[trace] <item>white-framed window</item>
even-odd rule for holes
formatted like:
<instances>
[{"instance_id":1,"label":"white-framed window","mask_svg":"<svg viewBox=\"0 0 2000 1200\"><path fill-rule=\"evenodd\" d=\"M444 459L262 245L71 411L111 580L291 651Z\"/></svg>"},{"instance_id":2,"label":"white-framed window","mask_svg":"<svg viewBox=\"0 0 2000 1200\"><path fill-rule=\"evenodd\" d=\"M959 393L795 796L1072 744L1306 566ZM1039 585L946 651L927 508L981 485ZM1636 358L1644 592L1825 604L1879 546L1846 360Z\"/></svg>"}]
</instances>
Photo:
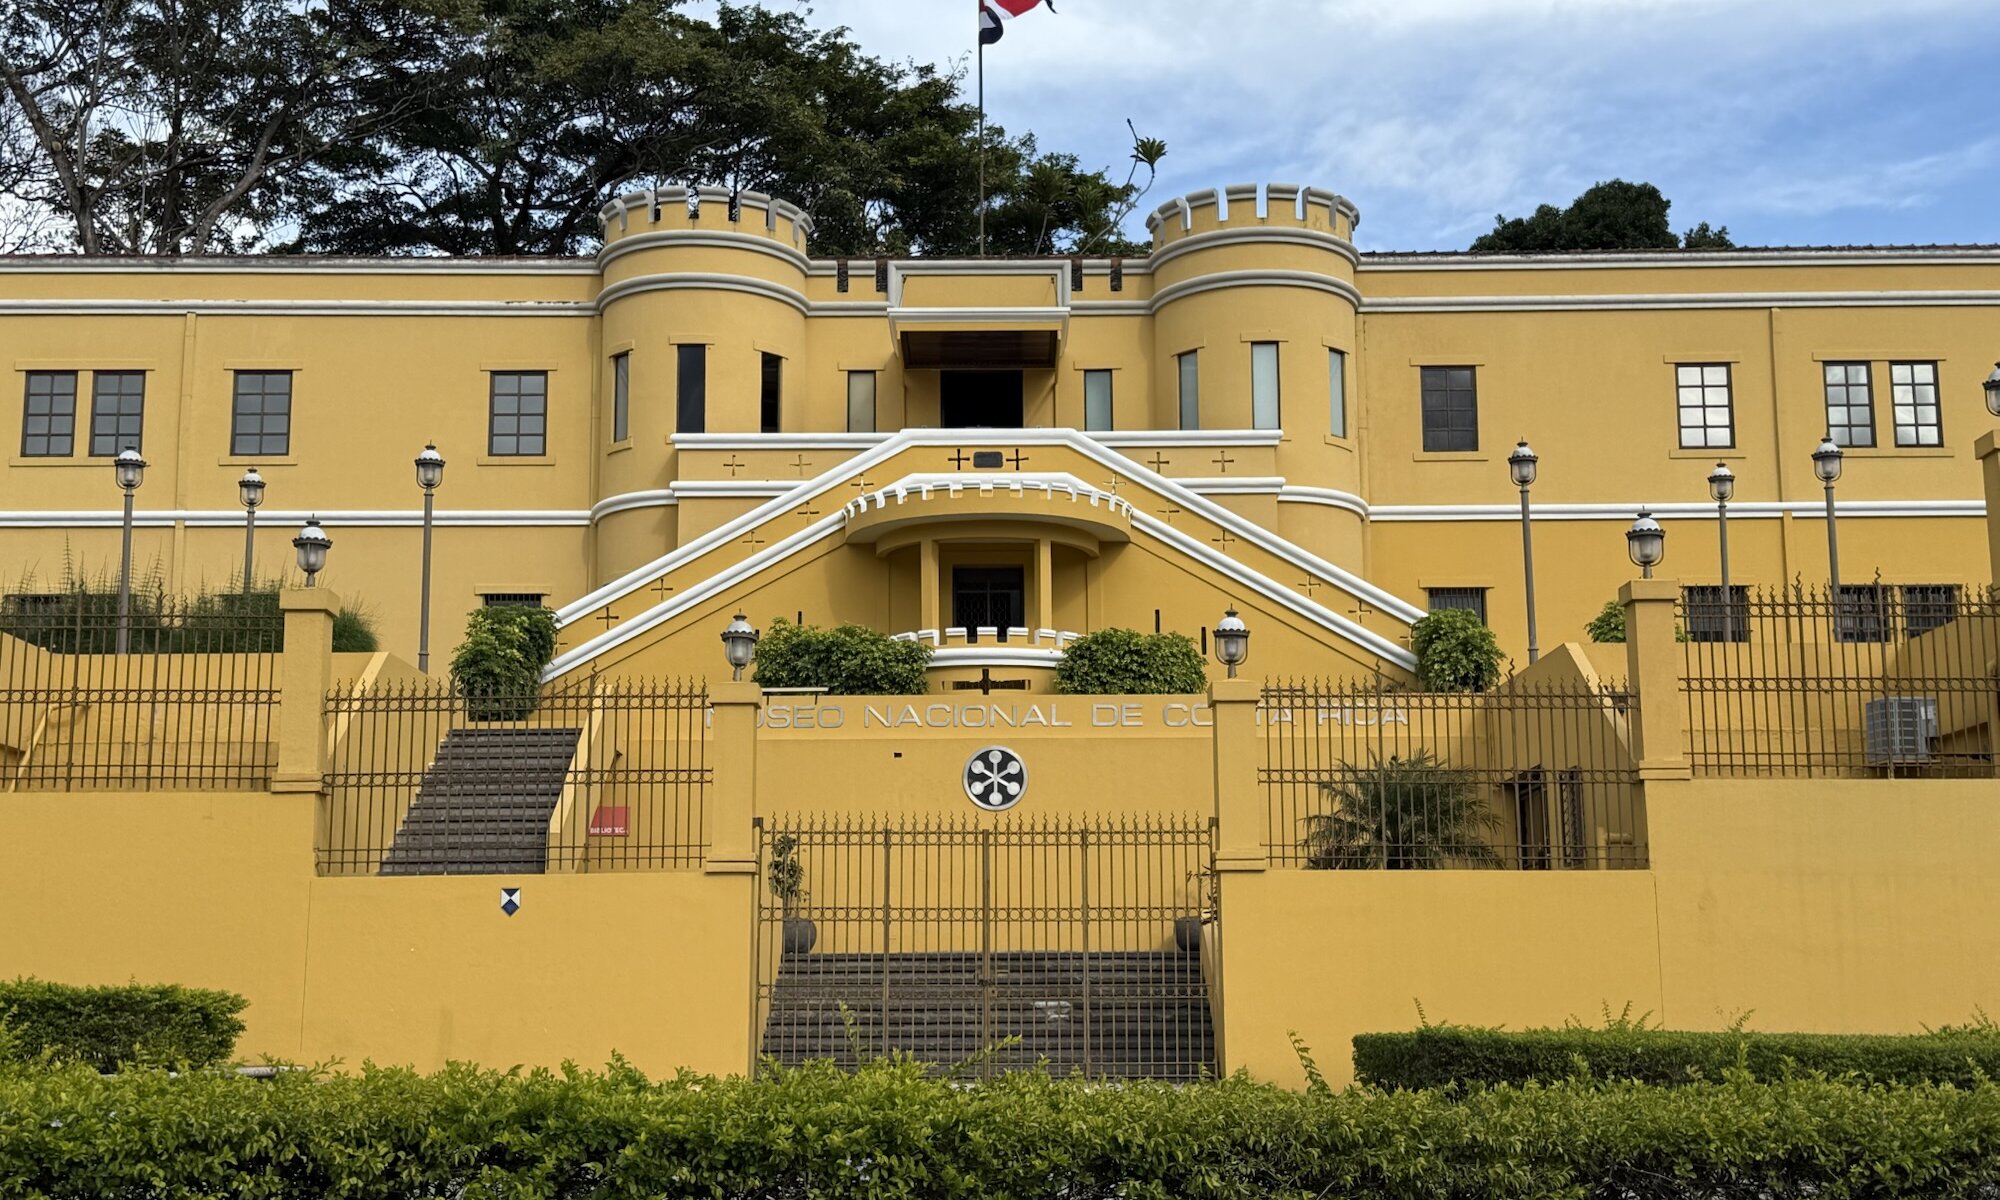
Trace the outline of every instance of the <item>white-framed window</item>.
<instances>
[{"instance_id":1,"label":"white-framed window","mask_svg":"<svg viewBox=\"0 0 2000 1200\"><path fill-rule=\"evenodd\" d=\"M1899 447L1935 447L1941 445L1941 415L1937 384L1937 364L1933 362L1898 362L1890 364L1895 443Z\"/></svg>"},{"instance_id":2,"label":"white-framed window","mask_svg":"<svg viewBox=\"0 0 2000 1200\"><path fill-rule=\"evenodd\" d=\"M1676 372L1679 445L1683 448L1730 448L1734 447L1731 371L1729 364L1677 364Z\"/></svg>"},{"instance_id":3,"label":"white-framed window","mask_svg":"<svg viewBox=\"0 0 2000 1200\"><path fill-rule=\"evenodd\" d=\"M1187 430L1199 430L1199 352L1191 350L1177 356L1179 429Z\"/></svg>"},{"instance_id":4,"label":"white-framed window","mask_svg":"<svg viewBox=\"0 0 2000 1200\"><path fill-rule=\"evenodd\" d=\"M877 426L877 372L864 370L847 371L847 427L849 432L875 433Z\"/></svg>"},{"instance_id":5,"label":"white-framed window","mask_svg":"<svg viewBox=\"0 0 2000 1200\"><path fill-rule=\"evenodd\" d=\"M1093 369L1084 371L1084 410L1086 431L1107 431L1113 429L1113 371L1106 369Z\"/></svg>"},{"instance_id":6,"label":"white-framed window","mask_svg":"<svg viewBox=\"0 0 2000 1200\"><path fill-rule=\"evenodd\" d=\"M1338 349L1329 349L1329 431L1332 436L1345 439L1348 435L1347 397L1345 381L1346 353Z\"/></svg>"},{"instance_id":7,"label":"white-framed window","mask_svg":"<svg viewBox=\"0 0 2000 1200\"><path fill-rule=\"evenodd\" d=\"M612 435L612 442L617 443L626 441L630 438L629 419L630 379L630 352L623 352L613 356Z\"/></svg>"},{"instance_id":8,"label":"white-framed window","mask_svg":"<svg viewBox=\"0 0 2000 1200\"><path fill-rule=\"evenodd\" d=\"M1261 430L1281 428L1279 344L1275 342L1251 343L1251 377L1252 427Z\"/></svg>"}]
</instances>

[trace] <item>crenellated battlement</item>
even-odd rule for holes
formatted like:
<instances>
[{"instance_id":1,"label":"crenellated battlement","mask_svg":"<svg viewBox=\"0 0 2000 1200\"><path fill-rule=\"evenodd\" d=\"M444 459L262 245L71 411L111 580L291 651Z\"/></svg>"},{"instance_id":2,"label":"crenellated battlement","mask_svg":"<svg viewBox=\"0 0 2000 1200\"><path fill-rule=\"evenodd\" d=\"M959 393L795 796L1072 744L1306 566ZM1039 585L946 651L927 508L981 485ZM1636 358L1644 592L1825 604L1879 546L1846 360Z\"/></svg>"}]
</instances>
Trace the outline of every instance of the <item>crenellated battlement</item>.
<instances>
[{"instance_id":1,"label":"crenellated battlement","mask_svg":"<svg viewBox=\"0 0 2000 1200\"><path fill-rule=\"evenodd\" d=\"M1350 200L1327 189L1282 183L1261 184L1235 184L1219 189L1206 189L1164 202L1146 220L1156 251L1171 243L1203 233L1261 228L1291 228L1313 230L1350 242L1359 220L1359 211Z\"/></svg>"},{"instance_id":2,"label":"crenellated battlement","mask_svg":"<svg viewBox=\"0 0 2000 1200\"><path fill-rule=\"evenodd\" d=\"M768 237L803 254L814 227L813 219L796 204L755 191L732 192L724 188L671 186L623 193L600 209L600 228L605 245L639 234L673 230L720 230Z\"/></svg>"}]
</instances>

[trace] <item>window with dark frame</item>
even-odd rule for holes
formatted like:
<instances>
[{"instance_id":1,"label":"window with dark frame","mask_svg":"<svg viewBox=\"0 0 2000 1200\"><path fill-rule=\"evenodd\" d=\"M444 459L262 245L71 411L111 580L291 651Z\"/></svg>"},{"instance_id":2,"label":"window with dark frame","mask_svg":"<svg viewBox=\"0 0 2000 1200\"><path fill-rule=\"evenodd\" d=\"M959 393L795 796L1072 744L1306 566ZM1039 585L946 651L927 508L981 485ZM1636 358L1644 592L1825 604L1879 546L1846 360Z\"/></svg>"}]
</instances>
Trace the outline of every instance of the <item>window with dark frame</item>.
<instances>
[{"instance_id":1,"label":"window with dark frame","mask_svg":"<svg viewBox=\"0 0 2000 1200\"><path fill-rule=\"evenodd\" d=\"M1888 592L1884 586L1876 584L1842 584L1839 589L1835 604L1834 623L1835 641L1843 643L1881 643L1889 640L1891 624L1888 609Z\"/></svg>"},{"instance_id":2,"label":"window with dark frame","mask_svg":"<svg viewBox=\"0 0 2000 1200\"><path fill-rule=\"evenodd\" d=\"M630 352L623 352L613 356L612 423L612 442L622 443L630 439L629 419L630 379Z\"/></svg>"},{"instance_id":3,"label":"window with dark frame","mask_svg":"<svg viewBox=\"0 0 2000 1200\"><path fill-rule=\"evenodd\" d=\"M1935 362L1901 362L1890 364L1895 445L1899 447L1936 447L1941 445L1941 414L1937 385L1937 366Z\"/></svg>"},{"instance_id":4,"label":"window with dark frame","mask_svg":"<svg viewBox=\"0 0 2000 1200\"><path fill-rule=\"evenodd\" d=\"M539 457L547 453L547 372L491 372L490 396L489 455L495 457Z\"/></svg>"},{"instance_id":5,"label":"window with dark frame","mask_svg":"<svg viewBox=\"0 0 2000 1200\"><path fill-rule=\"evenodd\" d=\"M1951 623L1957 618L1962 590L1958 584L1913 584L1901 586L1901 595L1904 623L1907 636L1914 637Z\"/></svg>"},{"instance_id":6,"label":"window with dark frame","mask_svg":"<svg viewBox=\"0 0 2000 1200\"><path fill-rule=\"evenodd\" d=\"M1251 344L1251 377L1252 427L1261 430L1277 429L1281 428L1280 359L1280 344L1275 342L1257 342Z\"/></svg>"},{"instance_id":7,"label":"window with dark frame","mask_svg":"<svg viewBox=\"0 0 2000 1200\"><path fill-rule=\"evenodd\" d=\"M547 595L541 593L482 593L481 598L484 607L525 607L542 608Z\"/></svg>"},{"instance_id":8,"label":"window with dark frame","mask_svg":"<svg viewBox=\"0 0 2000 1200\"><path fill-rule=\"evenodd\" d=\"M1113 426L1113 372L1109 370L1085 370L1084 375L1084 404L1085 430L1093 432L1111 430Z\"/></svg>"},{"instance_id":9,"label":"window with dark frame","mask_svg":"<svg viewBox=\"0 0 2000 1200\"><path fill-rule=\"evenodd\" d=\"M1475 368L1469 366L1420 368L1422 439L1423 450L1428 453L1471 452L1479 449Z\"/></svg>"},{"instance_id":10,"label":"window with dark frame","mask_svg":"<svg viewBox=\"0 0 2000 1200\"><path fill-rule=\"evenodd\" d=\"M1332 437L1346 438L1348 425L1345 380L1346 353L1338 349L1329 349L1330 380L1329 399L1329 431Z\"/></svg>"},{"instance_id":11,"label":"window with dark frame","mask_svg":"<svg viewBox=\"0 0 2000 1200\"><path fill-rule=\"evenodd\" d=\"M92 378L91 456L112 457L127 448L143 450L143 421L145 373L137 371L95 372Z\"/></svg>"},{"instance_id":12,"label":"window with dark frame","mask_svg":"<svg viewBox=\"0 0 2000 1200\"><path fill-rule=\"evenodd\" d=\"M1734 448L1731 370L1729 363L1717 364L1677 364L1676 380L1679 444L1681 448Z\"/></svg>"},{"instance_id":13,"label":"window with dark frame","mask_svg":"<svg viewBox=\"0 0 2000 1200\"><path fill-rule=\"evenodd\" d=\"M1700 643L1749 641L1749 587L1742 585L1731 585L1726 605L1722 588L1718 585L1690 585L1683 587L1682 594L1686 620L1685 632L1686 641Z\"/></svg>"},{"instance_id":14,"label":"window with dark frame","mask_svg":"<svg viewBox=\"0 0 2000 1200\"><path fill-rule=\"evenodd\" d=\"M288 454L292 397L292 373L288 371L236 371L234 378L232 418L231 454L235 456L268 456Z\"/></svg>"},{"instance_id":15,"label":"window with dark frame","mask_svg":"<svg viewBox=\"0 0 2000 1200\"><path fill-rule=\"evenodd\" d=\"M25 457L52 457L69 456L74 453L75 413L77 373L73 371L29 371L26 376L21 454Z\"/></svg>"},{"instance_id":16,"label":"window with dark frame","mask_svg":"<svg viewBox=\"0 0 2000 1200\"><path fill-rule=\"evenodd\" d=\"M1195 430L1199 428L1199 351L1191 350L1177 356L1179 428L1183 430Z\"/></svg>"},{"instance_id":17,"label":"window with dark frame","mask_svg":"<svg viewBox=\"0 0 2000 1200\"><path fill-rule=\"evenodd\" d=\"M1823 371L1827 419L1827 436L1841 447L1873 448L1876 444L1872 407L1872 393L1869 362L1827 362Z\"/></svg>"},{"instance_id":18,"label":"window with dark frame","mask_svg":"<svg viewBox=\"0 0 2000 1200\"><path fill-rule=\"evenodd\" d=\"M767 352L762 354L760 384L760 429L762 433L771 434L780 432L782 427L782 393L783 357Z\"/></svg>"},{"instance_id":19,"label":"window with dark frame","mask_svg":"<svg viewBox=\"0 0 2000 1200\"><path fill-rule=\"evenodd\" d=\"M1429 611L1461 610L1473 613L1483 625L1487 622L1487 589L1476 587L1443 587L1427 589Z\"/></svg>"},{"instance_id":20,"label":"window with dark frame","mask_svg":"<svg viewBox=\"0 0 2000 1200\"><path fill-rule=\"evenodd\" d=\"M706 384L706 359L708 346L697 343L684 343L677 346L676 433L705 433Z\"/></svg>"}]
</instances>

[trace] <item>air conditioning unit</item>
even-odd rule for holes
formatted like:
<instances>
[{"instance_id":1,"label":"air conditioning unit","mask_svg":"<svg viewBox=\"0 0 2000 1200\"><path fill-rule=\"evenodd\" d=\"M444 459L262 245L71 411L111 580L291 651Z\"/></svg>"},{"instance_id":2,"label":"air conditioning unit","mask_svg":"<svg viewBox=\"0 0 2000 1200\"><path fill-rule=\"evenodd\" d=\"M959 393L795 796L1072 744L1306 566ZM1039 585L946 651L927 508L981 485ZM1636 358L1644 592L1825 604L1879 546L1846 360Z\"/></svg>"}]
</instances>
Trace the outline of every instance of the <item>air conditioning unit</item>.
<instances>
[{"instance_id":1,"label":"air conditioning unit","mask_svg":"<svg viewBox=\"0 0 2000 1200\"><path fill-rule=\"evenodd\" d=\"M1864 710L1864 745L1866 762L1871 765L1929 762L1933 758L1932 744L1938 733L1938 706L1935 697L1886 697L1867 701Z\"/></svg>"}]
</instances>

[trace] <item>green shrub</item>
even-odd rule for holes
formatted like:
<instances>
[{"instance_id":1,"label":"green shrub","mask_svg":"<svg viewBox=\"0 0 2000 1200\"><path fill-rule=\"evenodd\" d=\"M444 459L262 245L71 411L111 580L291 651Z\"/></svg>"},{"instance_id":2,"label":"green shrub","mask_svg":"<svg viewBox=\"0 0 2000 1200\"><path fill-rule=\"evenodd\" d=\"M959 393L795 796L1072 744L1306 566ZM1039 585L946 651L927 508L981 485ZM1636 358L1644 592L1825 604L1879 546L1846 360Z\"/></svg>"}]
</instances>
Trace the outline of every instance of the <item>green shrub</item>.
<instances>
[{"instance_id":1,"label":"green shrub","mask_svg":"<svg viewBox=\"0 0 2000 1200\"><path fill-rule=\"evenodd\" d=\"M1112 628L1089 633L1068 643L1056 673L1056 691L1065 694L1163 694L1168 695L1200 693L1208 684L1204 660L1192 640L1179 633L1142 634L1130 629Z\"/></svg>"},{"instance_id":2,"label":"green shrub","mask_svg":"<svg viewBox=\"0 0 2000 1200\"><path fill-rule=\"evenodd\" d=\"M2000 1180L2000 1087L1860 1087L1805 1077L1766 1084L1741 1079L1669 1089L1573 1082L1452 1094L1359 1090L1297 1094L1242 1078L1183 1086L1128 1082L1110 1087L1027 1072L970 1088L912 1063L871 1066L852 1076L821 1064L751 1082L685 1075L654 1084L632 1070L498 1073L458 1065L431 1077L377 1068L343 1078L289 1072L264 1082L219 1073L95 1075L86 1071L0 1070L0 1194L59 1197L259 1196L271 1200L534 1197L555 1200L609 1197L997 1200L1157 1200L1553 1197L1868 1197L1980 1195Z\"/></svg>"},{"instance_id":3,"label":"green shrub","mask_svg":"<svg viewBox=\"0 0 2000 1200\"><path fill-rule=\"evenodd\" d=\"M332 635L332 651L336 653L374 652L379 649L379 641L372 611L361 608L344 608L335 614Z\"/></svg>"},{"instance_id":4,"label":"green shrub","mask_svg":"<svg viewBox=\"0 0 2000 1200\"><path fill-rule=\"evenodd\" d=\"M239 1015L248 1004L244 997L220 991L192 989L171 985L71 986L24 978L0 983L0 1060L33 1061L45 1055L52 1061L81 1063L96 1071L111 1071L127 1065L182 1065L200 1067L227 1062L244 1027Z\"/></svg>"},{"instance_id":5,"label":"green shrub","mask_svg":"<svg viewBox=\"0 0 2000 1200\"><path fill-rule=\"evenodd\" d=\"M171 594L157 565L135 573L128 602L128 643L134 653L269 653L284 649L284 619L279 600L282 589L297 583L277 578L256 580L247 592L242 588L240 572L228 589ZM83 575L67 564L60 580L44 585L28 574L8 589L9 596L35 596L31 605L14 599L0 605L0 631L58 653L110 653L116 645L118 582L115 574ZM379 648L374 614L366 605L357 603L335 614L332 648L335 652L372 652Z\"/></svg>"},{"instance_id":6,"label":"green shrub","mask_svg":"<svg viewBox=\"0 0 2000 1200\"><path fill-rule=\"evenodd\" d=\"M1498 681L1503 657L1493 633L1473 612L1448 608L1431 613L1412 624L1411 647L1418 660L1417 675L1424 689L1442 692L1485 691Z\"/></svg>"},{"instance_id":7,"label":"green shrub","mask_svg":"<svg viewBox=\"0 0 2000 1200\"><path fill-rule=\"evenodd\" d=\"M1306 867L1313 869L1436 869L1454 865L1499 866L1499 855L1486 840L1499 823L1472 771L1451 767L1424 748L1406 758L1373 759L1367 766L1340 763L1336 776L1319 784L1332 806L1331 812L1307 814L1300 846L1307 851Z\"/></svg>"},{"instance_id":8,"label":"green shrub","mask_svg":"<svg viewBox=\"0 0 2000 1200\"><path fill-rule=\"evenodd\" d=\"M475 720L517 720L534 711L542 671L554 657L556 633L554 612L545 608L522 606L487 606L469 612L465 639L455 652L450 666L455 685L466 698L468 716Z\"/></svg>"},{"instance_id":9,"label":"green shrub","mask_svg":"<svg viewBox=\"0 0 2000 1200\"><path fill-rule=\"evenodd\" d=\"M1598 615L1586 624L1585 632L1593 643L1607 644L1622 643L1626 641L1626 628L1623 608L1615 601L1608 601Z\"/></svg>"},{"instance_id":10,"label":"green shrub","mask_svg":"<svg viewBox=\"0 0 2000 1200\"><path fill-rule=\"evenodd\" d=\"M830 629L792 623L781 617L775 618L757 646L754 680L766 688L824 688L833 695L915 695L928 690L926 671L931 658L931 646L915 641L900 641L860 625L844 624Z\"/></svg>"},{"instance_id":11,"label":"green shrub","mask_svg":"<svg viewBox=\"0 0 2000 1200\"><path fill-rule=\"evenodd\" d=\"M1353 1042L1357 1078L1383 1087L1421 1089L1459 1083L1487 1085L1558 1081L1580 1075L1661 1085L1718 1080L1740 1064L1755 1078L1772 1082L1792 1072L1818 1072L1879 1083L1947 1083L1968 1088L2000 1074L2000 1033L1989 1031L1942 1031L1911 1036L1667 1031L1621 1022L1608 1029L1570 1028L1509 1031L1448 1025L1427 1026L1411 1032L1358 1035Z\"/></svg>"}]
</instances>

